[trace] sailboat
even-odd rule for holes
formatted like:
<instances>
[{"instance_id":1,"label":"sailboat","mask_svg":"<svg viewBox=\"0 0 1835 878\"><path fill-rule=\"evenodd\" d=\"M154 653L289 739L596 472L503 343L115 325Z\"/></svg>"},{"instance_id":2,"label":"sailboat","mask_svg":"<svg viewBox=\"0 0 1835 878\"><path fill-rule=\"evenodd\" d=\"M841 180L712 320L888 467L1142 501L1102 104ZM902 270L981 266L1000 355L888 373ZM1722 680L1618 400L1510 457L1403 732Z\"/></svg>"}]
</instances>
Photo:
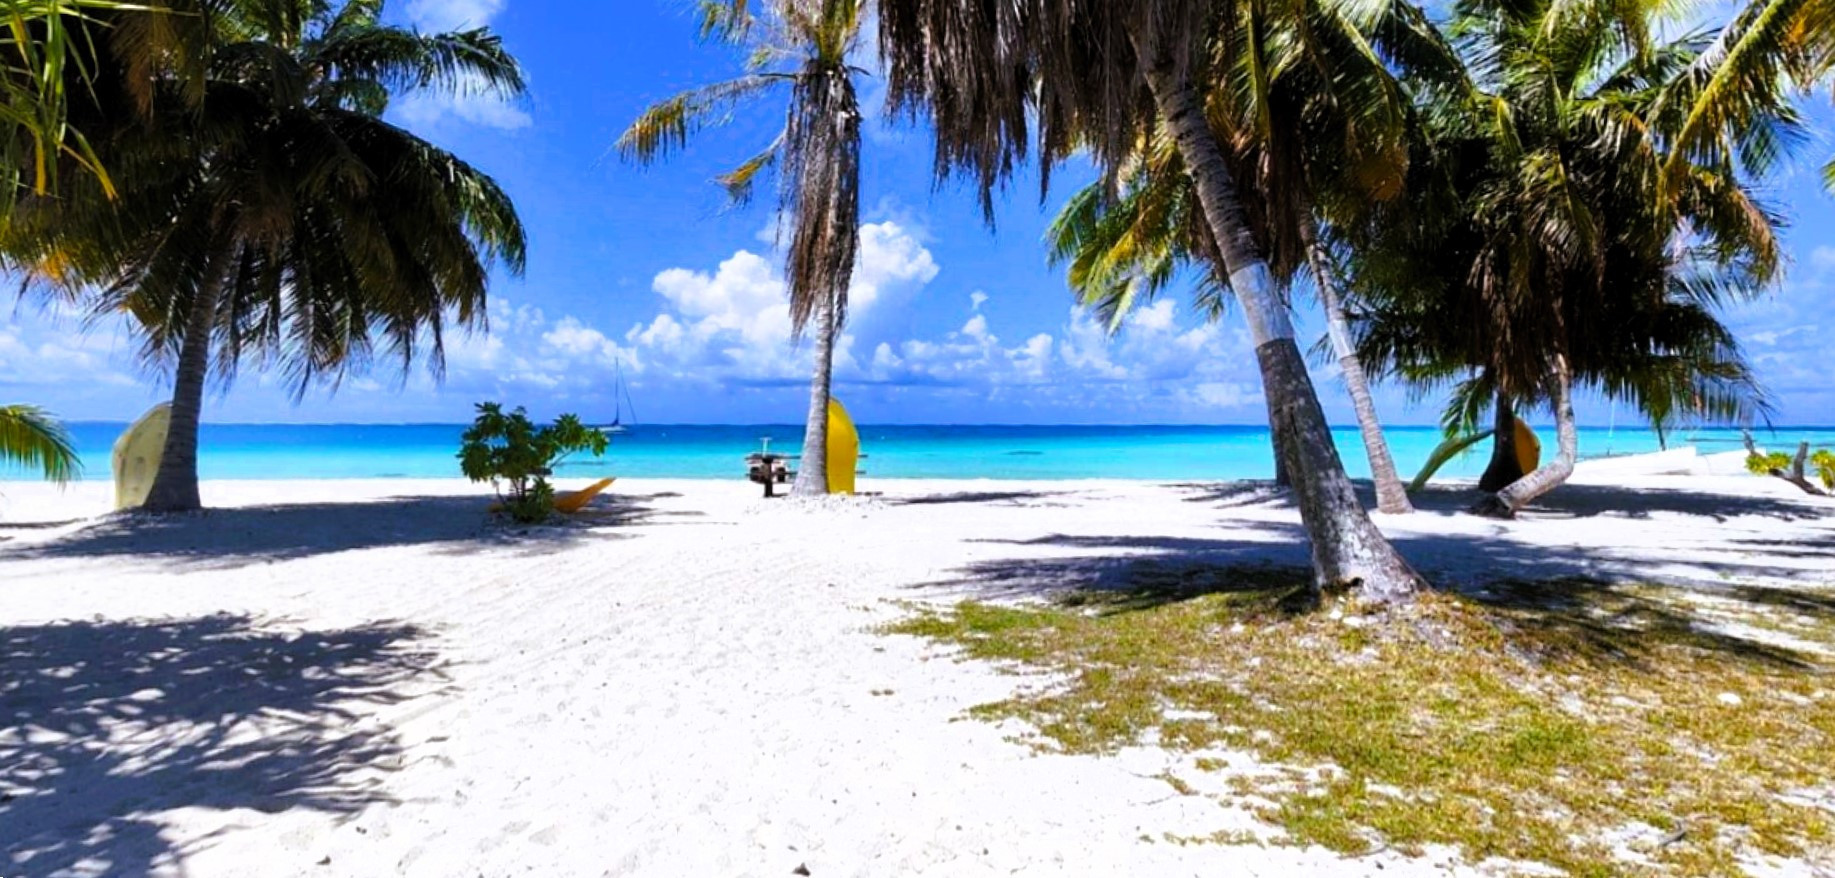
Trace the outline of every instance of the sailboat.
<instances>
[{"instance_id":1,"label":"sailboat","mask_svg":"<svg viewBox=\"0 0 1835 878\"><path fill-rule=\"evenodd\" d=\"M614 361L615 373L614 396L614 420L609 424L597 425L593 428L608 435L616 435L628 433L636 424L634 405L622 376L622 356ZM627 410L631 417L629 425L623 420Z\"/></svg>"}]
</instances>

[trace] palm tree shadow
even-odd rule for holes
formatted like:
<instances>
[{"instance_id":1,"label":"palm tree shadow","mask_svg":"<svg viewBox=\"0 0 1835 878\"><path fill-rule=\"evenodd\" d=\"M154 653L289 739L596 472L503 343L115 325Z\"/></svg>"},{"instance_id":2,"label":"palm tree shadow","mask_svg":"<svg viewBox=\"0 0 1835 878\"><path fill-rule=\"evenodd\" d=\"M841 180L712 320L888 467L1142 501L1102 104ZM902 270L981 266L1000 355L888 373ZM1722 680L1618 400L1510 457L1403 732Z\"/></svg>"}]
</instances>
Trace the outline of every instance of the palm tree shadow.
<instances>
[{"instance_id":1,"label":"palm tree shadow","mask_svg":"<svg viewBox=\"0 0 1835 878\"><path fill-rule=\"evenodd\" d=\"M199 514L166 516L112 516L59 538L11 547L8 557L30 559L130 556L156 559L187 568L225 569L347 551L397 546L433 545L458 554L487 550L546 555L588 542L629 538L628 528L686 512L663 512L639 497L601 497L585 514L567 517L543 526L516 526L489 514L490 498L474 495L454 496L399 496L370 501L296 503L212 509Z\"/></svg>"},{"instance_id":2,"label":"palm tree shadow","mask_svg":"<svg viewBox=\"0 0 1835 878\"><path fill-rule=\"evenodd\" d=\"M1050 498L1062 496L1068 492L1055 491L1003 490L999 491L965 491L896 496L885 497L883 503L894 506L915 506L969 504L1003 504L1028 507L1068 505L1062 502L1054 502Z\"/></svg>"},{"instance_id":3,"label":"palm tree shadow","mask_svg":"<svg viewBox=\"0 0 1835 878\"><path fill-rule=\"evenodd\" d=\"M403 749L390 728L356 721L368 709L407 700L400 685L430 675L441 680L436 654L415 645L423 633L407 624L378 624L346 630L286 633L260 628L246 616L220 615L172 621L69 622L0 628L0 827L0 865L9 875L98 874L136 876L173 869L188 853L163 835L157 814L182 808L249 809L270 813L296 808L347 815L388 799L380 773Z\"/></svg>"},{"instance_id":4,"label":"palm tree shadow","mask_svg":"<svg viewBox=\"0 0 1835 878\"><path fill-rule=\"evenodd\" d=\"M1640 668L1655 667L1655 651L1679 646L1727 663L1773 671L1822 672L1835 668L1835 596L1823 591L1775 586L1718 585L1670 586L1612 582L1558 573L1548 579L1495 579L1474 583L1446 580L1433 587L1473 602L1507 634L1520 655L1533 661L1555 656ZM985 560L969 564L947 579L919 585L971 600L1041 601L1103 616L1143 612L1206 597L1221 596L1231 601L1252 601L1285 614L1302 613L1314 608L1307 585L1313 576L1303 557L1272 556L1264 544L1169 538L1096 537L1055 535L1032 540L998 541L1020 546L1093 549L1099 553ZM1798 630L1798 643L1777 637L1778 630ZM1710 598L1712 609L1688 599Z\"/></svg>"},{"instance_id":5,"label":"palm tree shadow","mask_svg":"<svg viewBox=\"0 0 1835 878\"><path fill-rule=\"evenodd\" d=\"M1604 516L1646 519L1656 514L1676 514L1707 517L1722 522L1741 516L1759 516L1791 521L1812 521L1835 515L1835 505L1805 496L1801 499L1757 493L1737 495L1672 487L1628 487L1570 482L1539 498L1524 511L1525 518L1582 518ZM1227 508L1260 507L1295 508L1292 492L1266 480L1241 480L1216 483L1179 483L1171 486L1185 492L1187 501ZM1418 511L1434 513L1464 513L1480 495L1472 485L1430 485L1409 495ZM1367 510L1375 507L1374 485L1367 480L1353 480L1354 492Z\"/></svg>"}]
</instances>

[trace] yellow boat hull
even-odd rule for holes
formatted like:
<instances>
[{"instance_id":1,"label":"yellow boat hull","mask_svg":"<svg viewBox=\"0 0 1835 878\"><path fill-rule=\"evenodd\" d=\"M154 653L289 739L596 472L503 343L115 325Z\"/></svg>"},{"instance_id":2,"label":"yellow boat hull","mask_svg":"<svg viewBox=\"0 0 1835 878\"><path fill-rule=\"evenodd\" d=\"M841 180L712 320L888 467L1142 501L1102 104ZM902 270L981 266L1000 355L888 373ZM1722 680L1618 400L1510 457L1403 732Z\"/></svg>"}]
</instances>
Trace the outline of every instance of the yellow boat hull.
<instances>
[{"instance_id":1,"label":"yellow boat hull","mask_svg":"<svg viewBox=\"0 0 1835 878\"><path fill-rule=\"evenodd\" d=\"M1514 449L1521 472L1526 474L1532 472L1539 467L1541 448L1539 439L1525 421L1519 418L1514 420Z\"/></svg>"},{"instance_id":2,"label":"yellow boat hull","mask_svg":"<svg viewBox=\"0 0 1835 878\"><path fill-rule=\"evenodd\" d=\"M113 448L111 464L115 485L115 510L126 510L144 505L160 465L170 425L170 404L163 403L155 406L132 424L118 439Z\"/></svg>"},{"instance_id":3,"label":"yellow boat hull","mask_svg":"<svg viewBox=\"0 0 1835 878\"><path fill-rule=\"evenodd\" d=\"M859 453L859 439L856 427L845 409L839 401L830 397L828 411L827 458L827 491L832 494L854 494L856 489L856 476Z\"/></svg>"}]
</instances>

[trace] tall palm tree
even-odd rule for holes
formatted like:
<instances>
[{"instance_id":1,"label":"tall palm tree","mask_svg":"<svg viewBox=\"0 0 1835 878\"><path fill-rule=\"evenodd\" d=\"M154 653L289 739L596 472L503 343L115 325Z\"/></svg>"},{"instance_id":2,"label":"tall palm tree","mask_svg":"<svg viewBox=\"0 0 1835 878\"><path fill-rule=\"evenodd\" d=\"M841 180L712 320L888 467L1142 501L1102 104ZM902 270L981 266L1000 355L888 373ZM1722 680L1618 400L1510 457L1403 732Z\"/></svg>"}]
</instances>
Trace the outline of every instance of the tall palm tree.
<instances>
[{"instance_id":1,"label":"tall palm tree","mask_svg":"<svg viewBox=\"0 0 1835 878\"><path fill-rule=\"evenodd\" d=\"M785 258L792 325L799 335L815 322L814 364L803 451L793 495L826 494L828 417L835 343L846 318L848 292L858 249L859 209L860 114L855 79L863 73L848 60L858 41L867 0L758 0L763 13L755 15L748 0L702 0L703 36L749 45L747 72L738 78L686 92L647 108L621 137L616 146L626 158L644 163L657 161L685 145L690 135L719 120L737 103L786 88L790 91L785 126L764 149L718 180L737 202L748 201L761 174L776 171L780 208L794 224Z\"/></svg>"},{"instance_id":2,"label":"tall palm tree","mask_svg":"<svg viewBox=\"0 0 1835 878\"><path fill-rule=\"evenodd\" d=\"M202 96L193 106L172 88L156 88L145 117L110 113L117 90L97 90L92 117L117 122L98 154L118 178L114 198L93 182L75 180L64 197L23 202L0 233L0 250L56 287L95 289L95 308L129 313L139 322L148 358L175 365L171 428L145 509L164 512L199 509L196 451L203 388L212 374L227 382L242 362L281 367L299 395L316 382L334 387L345 374L369 366L378 341L406 367L423 352L439 371L447 318L467 327L482 325L489 266L497 262L521 272L525 237L510 201L486 174L381 118L392 93L415 88L488 89L506 95L521 93L522 75L497 38L484 29L429 35L381 24L382 0L233 0L212 15Z\"/></svg>"},{"instance_id":3,"label":"tall palm tree","mask_svg":"<svg viewBox=\"0 0 1835 878\"><path fill-rule=\"evenodd\" d=\"M1281 291L1249 220L1242 192L1254 182L1238 179L1206 113L1209 85L1223 79L1216 68L1238 60L1228 36L1242 19L1231 4L1180 0L1120 2L1033 0L987 3L970 0L880 0L881 48L888 68L890 102L898 109L927 112L934 123L939 171L965 171L981 184L984 210L991 211L993 192L1032 148L1034 124L1048 184L1050 166L1083 148L1114 173L1134 155L1140 138L1158 126L1175 145L1238 308L1252 331L1278 448L1291 476L1311 545L1317 584L1359 584L1369 600L1401 600L1419 589L1420 579L1378 531L1355 499L1301 355ZM1320 0L1280 0L1262 6L1272 20L1294 21Z\"/></svg>"},{"instance_id":4,"label":"tall palm tree","mask_svg":"<svg viewBox=\"0 0 1835 878\"><path fill-rule=\"evenodd\" d=\"M1448 425L1470 425L1494 407L1503 455L1518 405L1545 405L1556 417L1558 452L1538 469L1500 486L1473 511L1507 517L1569 477L1579 453L1572 390L1582 384L1640 405L1659 425L1680 416L1731 416L1763 403L1734 341L1712 313L1719 304L1754 294L1773 278L1779 258L1773 218L1753 196L1732 157L1676 160L1663 104L1676 82L1699 62L1707 43L1696 36L1659 44L1649 32L1659 4L1499 3L1467 0L1452 24L1475 74L1468 92L1434 95L1425 116L1432 122L1412 168L1407 207L1380 211L1361 231L1357 282L1368 310L1360 346L1367 360L1419 385L1455 384Z\"/></svg>"},{"instance_id":5,"label":"tall palm tree","mask_svg":"<svg viewBox=\"0 0 1835 878\"><path fill-rule=\"evenodd\" d=\"M44 478L61 484L70 481L81 472L80 462L69 434L59 422L41 409L26 405L0 405L0 460L19 466L41 470Z\"/></svg>"},{"instance_id":6,"label":"tall palm tree","mask_svg":"<svg viewBox=\"0 0 1835 878\"><path fill-rule=\"evenodd\" d=\"M1439 80L1460 69L1457 57L1417 8L1397 2L1358 22L1317 5L1295 19L1270 19L1258 3L1235 7L1242 20L1228 34L1238 45L1216 49L1234 60L1210 93L1207 115L1237 178L1254 182L1241 196L1254 234L1278 282L1287 287L1298 276L1309 276L1327 319L1328 336L1355 408L1382 512L1404 513L1412 510L1378 420L1366 377L1353 348L1329 232L1328 212L1352 216L1399 191L1406 162L1407 99L1386 63L1418 76ZM1070 282L1083 301L1109 315L1112 330L1128 308L1151 299L1188 262L1204 269L1197 296L1199 308L1217 314L1229 295L1228 283L1174 147L1161 135L1142 142L1143 154L1131 161L1127 193L1108 198L1109 182L1098 182L1072 199L1050 231L1054 260L1071 262Z\"/></svg>"}]
</instances>

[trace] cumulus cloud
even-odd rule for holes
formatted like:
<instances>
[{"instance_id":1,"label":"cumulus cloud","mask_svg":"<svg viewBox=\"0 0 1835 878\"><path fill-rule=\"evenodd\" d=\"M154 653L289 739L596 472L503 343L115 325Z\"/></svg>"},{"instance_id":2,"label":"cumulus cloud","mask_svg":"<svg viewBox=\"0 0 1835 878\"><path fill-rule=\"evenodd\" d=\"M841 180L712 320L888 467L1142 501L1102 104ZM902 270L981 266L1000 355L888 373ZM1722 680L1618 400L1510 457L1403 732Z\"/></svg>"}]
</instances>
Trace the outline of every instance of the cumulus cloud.
<instances>
[{"instance_id":1,"label":"cumulus cloud","mask_svg":"<svg viewBox=\"0 0 1835 878\"><path fill-rule=\"evenodd\" d=\"M1031 292L938 287L944 274L918 223L889 219L864 226L848 327L837 343L835 379L850 400L880 399L883 411L924 411L916 417L1018 419L1111 421L1120 419L1241 420L1259 415L1259 386L1248 339L1241 330L1210 324L1165 299L1131 315L1116 334L1089 312L1068 307L1054 326L1007 322L1003 299ZM662 269L650 279L650 308L633 315L572 309L559 313L498 294L491 297L487 332L453 332L445 338L446 369L443 386L418 366L404 381L353 376L339 391L338 412L438 419L462 415L476 400L493 399L528 405L538 412L577 411L591 419L615 411L614 376L622 373L634 397L654 414L673 405L677 418L793 417L808 379L814 344L792 337L780 254L741 248L719 262ZM71 382L82 378L140 385L135 395L158 394L155 384L121 370L132 363L132 339L92 338L35 323L0 329L0 384ZM288 417L286 404L265 376L248 374L240 384L234 418ZM927 331L911 331L912 308L925 310ZM55 400L62 394L48 390L19 398ZM111 362L105 342L120 348Z\"/></svg>"},{"instance_id":2,"label":"cumulus cloud","mask_svg":"<svg viewBox=\"0 0 1835 878\"><path fill-rule=\"evenodd\" d=\"M110 319L86 328L77 318L55 308L43 311L23 309L12 314L12 323L0 328L0 402L42 404L67 414L73 404L128 394L138 406L141 394L133 389L143 383L135 359L138 348L121 319Z\"/></svg>"}]
</instances>

